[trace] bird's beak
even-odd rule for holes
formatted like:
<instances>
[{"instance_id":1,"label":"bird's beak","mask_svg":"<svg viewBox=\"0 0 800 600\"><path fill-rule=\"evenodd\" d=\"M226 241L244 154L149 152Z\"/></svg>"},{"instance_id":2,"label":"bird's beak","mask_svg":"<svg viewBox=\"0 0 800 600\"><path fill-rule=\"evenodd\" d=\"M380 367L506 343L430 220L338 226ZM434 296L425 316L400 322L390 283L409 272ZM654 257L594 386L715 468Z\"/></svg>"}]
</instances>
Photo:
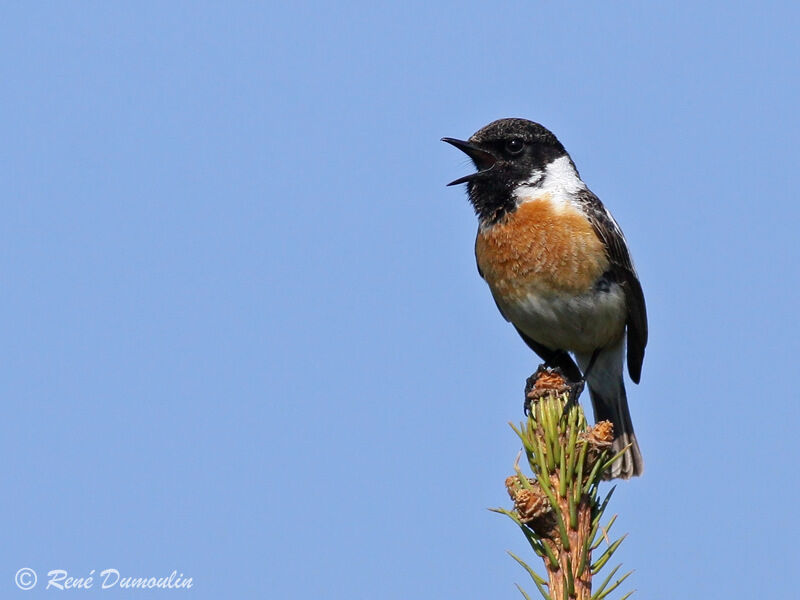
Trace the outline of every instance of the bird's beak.
<instances>
[{"instance_id":1,"label":"bird's beak","mask_svg":"<svg viewBox=\"0 0 800 600\"><path fill-rule=\"evenodd\" d=\"M451 186L463 183L468 182L484 174L492 168L498 160L495 156L473 144L461 140L445 137L441 141L448 143L461 150L469 156L479 170L475 173L457 179L447 184L447 186Z\"/></svg>"}]
</instances>

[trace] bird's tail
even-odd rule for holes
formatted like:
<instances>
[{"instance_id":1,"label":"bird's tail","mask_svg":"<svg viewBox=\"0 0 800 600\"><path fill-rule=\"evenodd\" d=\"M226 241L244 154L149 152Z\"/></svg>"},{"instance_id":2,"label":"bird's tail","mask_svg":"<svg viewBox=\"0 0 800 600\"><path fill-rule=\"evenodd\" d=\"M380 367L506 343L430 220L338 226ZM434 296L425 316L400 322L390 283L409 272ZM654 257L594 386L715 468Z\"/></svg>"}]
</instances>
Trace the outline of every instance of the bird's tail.
<instances>
[{"instance_id":1,"label":"bird's tail","mask_svg":"<svg viewBox=\"0 0 800 600\"><path fill-rule=\"evenodd\" d=\"M611 479L618 478L628 479L642 474L644 465L640 449L633 428L622 373L622 361L625 347L621 344L617 347L605 349L598 355L595 364L590 371L587 382L595 416L595 422L607 420L613 424L614 438L611 449L612 454L616 454L628 446L622 457L613 464L607 477ZM579 362L584 363L583 357L578 356ZM586 365L581 363L581 369L585 371Z\"/></svg>"},{"instance_id":2,"label":"bird's tail","mask_svg":"<svg viewBox=\"0 0 800 600\"><path fill-rule=\"evenodd\" d=\"M623 380L621 375L618 379L617 393L608 396L603 395L589 385L589 390L595 414L595 422L607 420L613 424L614 438L611 448L612 455L622 451L626 446L630 445L621 458L616 461L611 467L609 479L619 478L628 479L633 476L640 476L643 471L643 460L633 427L630 414Z\"/></svg>"}]
</instances>

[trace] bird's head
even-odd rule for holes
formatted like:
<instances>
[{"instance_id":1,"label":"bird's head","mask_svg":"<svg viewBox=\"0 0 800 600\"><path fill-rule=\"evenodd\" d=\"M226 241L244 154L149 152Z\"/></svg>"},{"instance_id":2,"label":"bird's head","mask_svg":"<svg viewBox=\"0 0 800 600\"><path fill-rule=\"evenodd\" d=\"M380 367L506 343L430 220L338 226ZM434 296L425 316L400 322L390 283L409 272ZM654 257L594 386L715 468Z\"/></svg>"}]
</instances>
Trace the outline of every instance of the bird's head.
<instances>
[{"instance_id":1,"label":"bird's head","mask_svg":"<svg viewBox=\"0 0 800 600\"><path fill-rule=\"evenodd\" d=\"M538 123L518 118L508 118L495 121L478 130L466 141L446 137L441 139L464 152L472 159L478 171L450 182L449 186L466 183L470 201L482 222L493 222L516 208L515 190L522 185L535 185L537 178L544 178L549 164L563 157L569 158L563 146L550 131Z\"/></svg>"}]
</instances>

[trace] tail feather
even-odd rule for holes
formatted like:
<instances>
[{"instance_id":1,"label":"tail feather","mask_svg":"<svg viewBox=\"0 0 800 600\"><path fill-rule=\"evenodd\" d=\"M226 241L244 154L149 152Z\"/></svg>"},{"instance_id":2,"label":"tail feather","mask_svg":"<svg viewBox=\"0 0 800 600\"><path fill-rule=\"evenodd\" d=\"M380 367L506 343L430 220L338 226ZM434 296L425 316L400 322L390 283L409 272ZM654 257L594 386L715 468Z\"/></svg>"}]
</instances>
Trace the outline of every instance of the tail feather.
<instances>
[{"instance_id":1,"label":"tail feather","mask_svg":"<svg viewBox=\"0 0 800 600\"><path fill-rule=\"evenodd\" d=\"M604 397L589 385L589 390L594 410L596 422L607 420L613 424L614 432L614 439L611 447L611 451L614 455L629 446L621 458L614 463L611 468L609 479L621 478L625 479L642 474L644 465L640 449L634 432L622 377L619 377L618 394L612 397Z\"/></svg>"},{"instance_id":2,"label":"tail feather","mask_svg":"<svg viewBox=\"0 0 800 600\"><path fill-rule=\"evenodd\" d=\"M608 479L620 478L627 479L642 474L644 464L632 423L622 374L623 370L624 340L620 340L618 344L601 351L590 371L587 382L592 403L596 422L607 420L613 424L614 438L611 449L614 455L629 446L621 458L613 464ZM585 372L592 355L576 354L582 372Z\"/></svg>"}]
</instances>

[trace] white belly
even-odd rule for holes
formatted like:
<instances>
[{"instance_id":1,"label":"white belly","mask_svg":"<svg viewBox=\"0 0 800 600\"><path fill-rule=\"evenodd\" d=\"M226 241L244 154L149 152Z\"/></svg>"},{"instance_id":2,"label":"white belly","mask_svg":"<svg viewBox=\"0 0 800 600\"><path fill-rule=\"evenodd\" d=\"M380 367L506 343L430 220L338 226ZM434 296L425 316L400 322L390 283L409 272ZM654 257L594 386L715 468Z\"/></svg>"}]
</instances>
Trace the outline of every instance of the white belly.
<instances>
[{"instance_id":1,"label":"white belly","mask_svg":"<svg viewBox=\"0 0 800 600\"><path fill-rule=\"evenodd\" d=\"M626 310L624 292L618 284L612 283L607 291L591 290L582 295L574 296L563 294L552 295L530 294L512 303L498 303L508 319L528 336L537 342L549 348L578 352L591 352L619 340L625 330Z\"/></svg>"}]
</instances>

